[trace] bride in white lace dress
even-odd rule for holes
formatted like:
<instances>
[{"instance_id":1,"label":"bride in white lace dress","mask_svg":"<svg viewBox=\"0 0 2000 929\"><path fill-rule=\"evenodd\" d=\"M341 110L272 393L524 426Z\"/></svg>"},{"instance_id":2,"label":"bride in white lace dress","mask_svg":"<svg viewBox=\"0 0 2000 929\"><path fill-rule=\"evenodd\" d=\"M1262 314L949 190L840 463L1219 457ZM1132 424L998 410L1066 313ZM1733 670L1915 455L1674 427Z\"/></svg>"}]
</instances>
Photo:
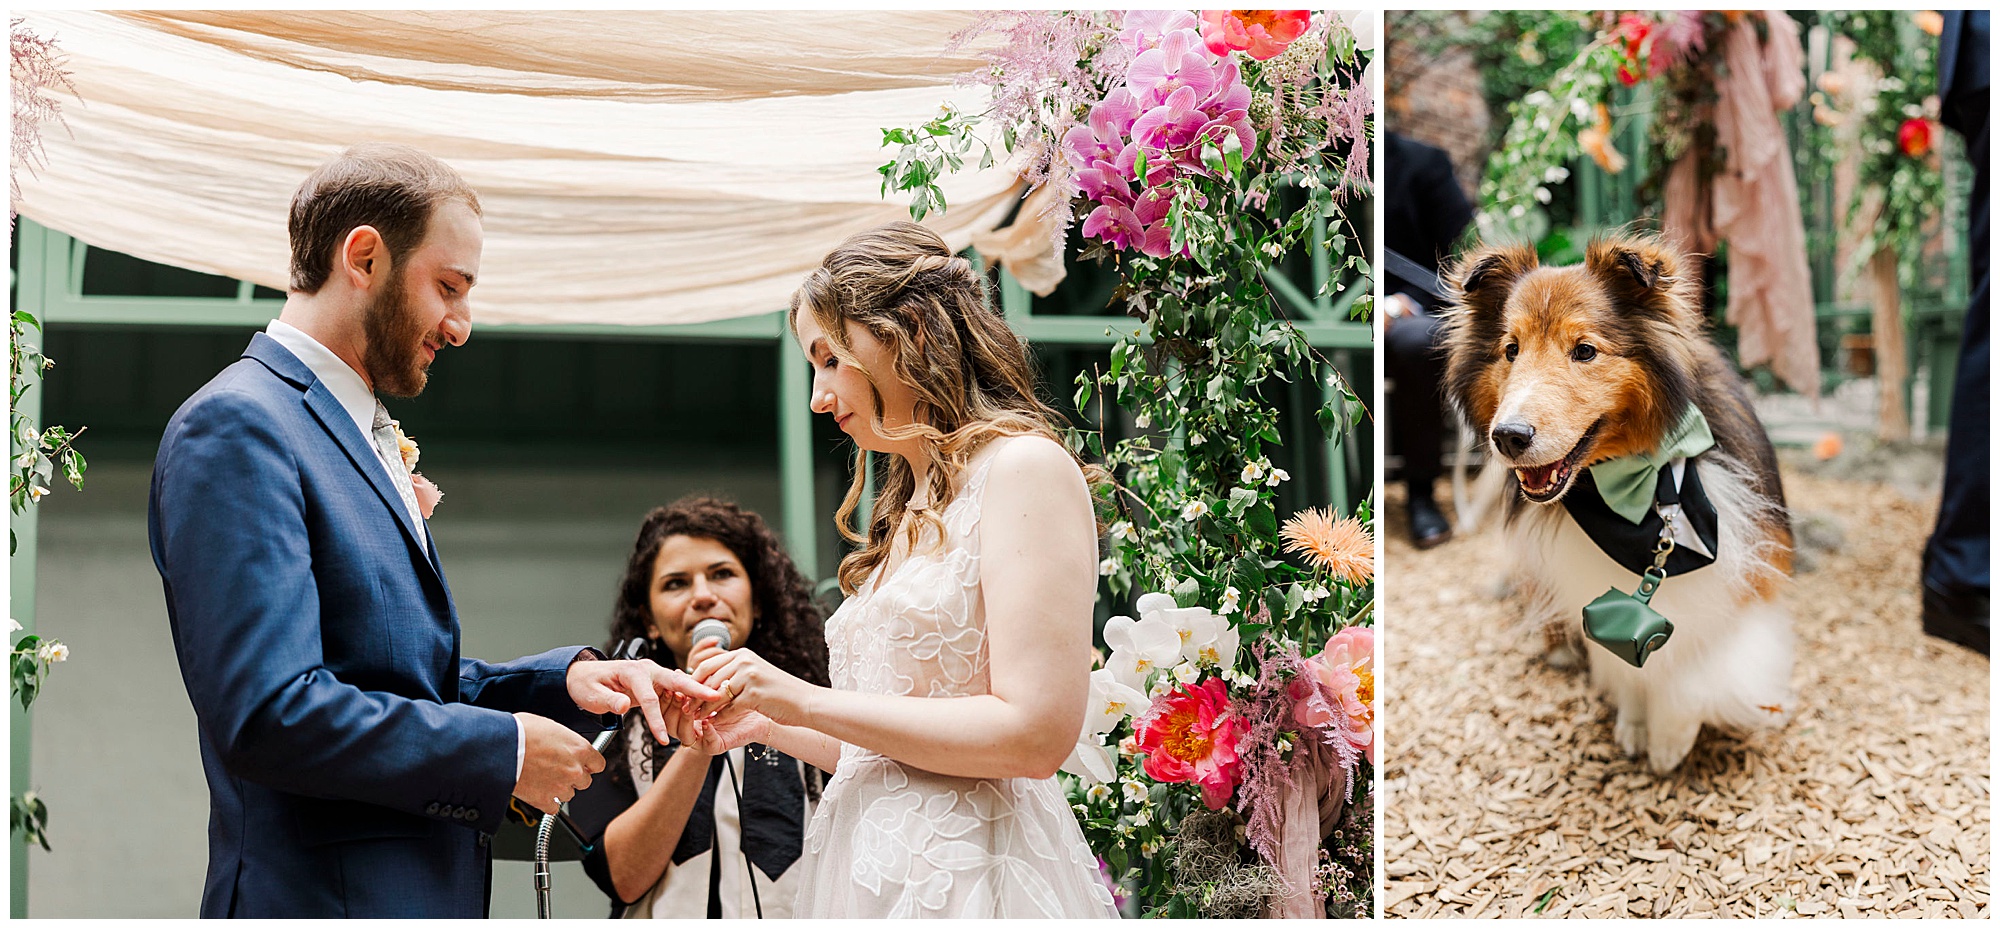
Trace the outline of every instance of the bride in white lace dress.
<instances>
[{"instance_id":1,"label":"bride in white lace dress","mask_svg":"<svg viewBox=\"0 0 2000 929\"><path fill-rule=\"evenodd\" d=\"M713 719L682 724L683 736L715 747L759 741L834 773L807 833L797 917L1116 917L1118 913L1054 773L1075 745L1086 708L1096 574L1096 531L1085 467L1055 437L1056 414L1037 400L1027 351L987 300L984 278L921 225L897 223L851 237L812 274L794 297L790 324L814 369L812 410L830 415L861 450L883 454L882 485L859 549L842 562L839 581L849 597L827 624L832 688L801 682L742 648L715 656L694 669L699 680L734 697ZM861 494L859 478L838 513L844 532Z\"/></svg>"}]
</instances>

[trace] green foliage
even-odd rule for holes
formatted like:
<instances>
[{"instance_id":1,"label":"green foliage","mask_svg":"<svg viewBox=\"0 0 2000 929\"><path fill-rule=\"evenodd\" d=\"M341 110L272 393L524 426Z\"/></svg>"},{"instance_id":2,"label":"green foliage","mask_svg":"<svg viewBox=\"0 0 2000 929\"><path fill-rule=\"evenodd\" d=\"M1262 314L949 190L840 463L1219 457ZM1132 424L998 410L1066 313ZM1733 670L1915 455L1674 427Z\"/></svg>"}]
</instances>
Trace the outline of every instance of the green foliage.
<instances>
[{"instance_id":1,"label":"green foliage","mask_svg":"<svg viewBox=\"0 0 2000 929\"><path fill-rule=\"evenodd\" d=\"M980 120L980 116L964 114L947 103L933 119L917 127L884 129L882 146L898 145L897 156L877 169L882 178L881 192L884 197L892 190L912 193L910 212L913 220L920 221L933 209L942 212L949 208L938 180L946 174L961 169L975 147L981 150L979 169L993 166L994 154L990 146L973 131Z\"/></svg>"},{"instance_id":2,"label":"green foliage","mask_svg":"<svg viewBox=\"0 0 2000 929\"><path fill-rule=\"evenodd\" d=\"M1855 42L1855 58L1873 64L1881 75L1871 97L1855 103L1860 158L1857 183L1847 213L1861 239L1854 253L1857 268L1881 249L1888 249L1898 258L1899 278L1906 288L1919 280L1924 247L1937 236L1943 208L1943 178L1940 164L1943 130L1935 123L1937 78L1936 41L1915 28L1910 11L1876 10L1822 13L1827 26ZM1899 133L1907 120L1924 120L1932 136L1928 152L1913 156L1899 147Z\"/></svg>"},{"instance_id":3,"label":"green foliage","mask_svg":"<svg viewBox=\"0 0 2000 929\"><path fill-rule=\"evenodd\" d=\"M45 804L33 790L20 795L10 797L10 833L22 833L26 841L37 844L45 851L52 850L46 834L48 812Z\"/></svg>"},{"instance_id":4,"label":"green foliage","mask_svg":"<svg viewBox=\"0 0 2000 929\"><path fill-rule=\"evenodd\" d=\"M22 397L54 363L27 340L28 330L40 331L39 321L28 311L16 310L11 317L10 360L11 438L12 468L10 476L10 509L17 516L48 493L58 466L67 481L81 491L87 463L73 443L85 430L70 431L61 426L51 426L38 430L36 422L22 411ZM18 547L18 541L10 526L10 556Z\"/></svg>"}]
</instances>

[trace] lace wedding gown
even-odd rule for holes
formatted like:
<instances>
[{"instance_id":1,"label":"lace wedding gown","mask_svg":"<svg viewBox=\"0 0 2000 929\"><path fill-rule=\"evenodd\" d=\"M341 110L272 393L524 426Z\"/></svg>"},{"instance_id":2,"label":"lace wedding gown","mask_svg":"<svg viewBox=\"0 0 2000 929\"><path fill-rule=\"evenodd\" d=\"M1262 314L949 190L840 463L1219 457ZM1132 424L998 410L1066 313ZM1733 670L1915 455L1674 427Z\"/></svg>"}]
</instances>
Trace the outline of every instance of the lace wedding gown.
<instances>
[{"instance_id":1,"label":"lace wedding gown","mask_svg":"<svg viewBox=\"0 0 2000 929\"><path fill-rule=\"evenodd\" d=\"M914 768L847 744L807 831L796 917L1117 918L1118 914L1061 787L1055 779L949 777ZM943 546L922 545L884 578L880 569L831 618L826 627L833 687L867 693L946 698L990 693L980 577L980 502L988 467L999 445L1017 438L995 440L969 463L962 489L940 515L947 535Z\"/></svg>"}]
</instances>

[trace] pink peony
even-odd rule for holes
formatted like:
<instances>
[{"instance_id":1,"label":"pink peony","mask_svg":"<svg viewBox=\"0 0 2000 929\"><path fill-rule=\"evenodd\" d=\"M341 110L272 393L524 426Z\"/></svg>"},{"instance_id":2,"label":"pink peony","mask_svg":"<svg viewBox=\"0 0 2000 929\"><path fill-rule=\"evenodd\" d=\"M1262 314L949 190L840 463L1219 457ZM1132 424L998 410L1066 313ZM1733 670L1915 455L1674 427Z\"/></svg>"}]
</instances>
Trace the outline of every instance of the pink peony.
<instances>
[{"instance_id":1,"label":"pink peony","mask_svg":"<svg viewBox=\"0 0 2000 929\"><path fill-rule=\"evenodd\" d=\"M442 498L442 491L436 485L420 474L412 473L411 478L415 495L421 515L426 519L430 518L435 508Z\"/></svg>"},{"instance_id":2,"label":"pink peony","mask_svg":"<svg viewBox=\"0 0 2000 929\"><path fill-rule=\"evenodd\" d=\"M1374 682L1372 669L1374 638L1372 627L1351 626L1335 634L1321 654L1307 663L1321 691L1332 703L1313 699L1306 681L1294 680L1292 695L1298 699L1296 719L1302 725L1318 729L1332 724L1335 712L1346 717L1350 743L1374 764L1376 755L1376 742L1372 726L1373 716Z\"/></svg>"},{"instance_id":3,"label":"pink peony","mask_svg":"<svg viewBox=\"0 0 2000 929\"><path fill-rule=\"evenodd\" d=\"M1243 50L1255 60L1263 61L1278 56L1310 27L1311 13L1305 10L1205 10L1202 15L1202 37L1208 48L1218 56L1227 55L1230 50Z\"/></svg>"},{"instance_id":4,"label":"pink peony","mask_svg":"<svg viewBox=\"0 0 2000 929\"><path fill-rule=\"evenodd\" d=\"M1201 787L1205 804L1211 809L1219 809L1229 801L1242 775L1237 749L1239 722L1229 703L1226 687L1220 679L1210 678L1198 685L1181 687L1156 699L1136 723L1138 748L1146 754L1141 766L1152 779L1167 783L1195 782Z\"/></svg>"}]
</instances>

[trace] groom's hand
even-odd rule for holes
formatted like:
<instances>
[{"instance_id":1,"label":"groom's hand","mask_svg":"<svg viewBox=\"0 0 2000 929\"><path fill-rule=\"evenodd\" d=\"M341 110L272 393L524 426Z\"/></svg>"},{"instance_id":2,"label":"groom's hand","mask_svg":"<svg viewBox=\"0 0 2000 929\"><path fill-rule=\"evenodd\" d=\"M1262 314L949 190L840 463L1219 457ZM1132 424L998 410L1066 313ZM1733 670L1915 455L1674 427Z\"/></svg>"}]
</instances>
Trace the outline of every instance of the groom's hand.
<instances>
[{"instance_id":1,"label":"groom's hand","mask_svg":"<svg viewBox=\"0 0 2000 929\"><path fill-rule=\"evenodd\" d=\"M578 707L589 712L623 714L636 705L658 742L664 745L672 732L663 715L661 696L685 697L706 702L721 697L721 692L697 682L687 674L644 660L618 660L614 661L579 661L570 665L566 680L570 695Z\"/></svg>"},{"instance_id":2,"label":"groom's hand","mask_svg":"<svg viewBox=\"0 0 2000 929\"><path fill-rule=\"evenodd\" d=\"M525 749L521 773L513 790L513 795L545 813L553 813L578 791L588 787L593 775L604 768L603 758L580 735L549 719L529 713L514 713L525 735Z\"/></svg>"}]
</instances>

